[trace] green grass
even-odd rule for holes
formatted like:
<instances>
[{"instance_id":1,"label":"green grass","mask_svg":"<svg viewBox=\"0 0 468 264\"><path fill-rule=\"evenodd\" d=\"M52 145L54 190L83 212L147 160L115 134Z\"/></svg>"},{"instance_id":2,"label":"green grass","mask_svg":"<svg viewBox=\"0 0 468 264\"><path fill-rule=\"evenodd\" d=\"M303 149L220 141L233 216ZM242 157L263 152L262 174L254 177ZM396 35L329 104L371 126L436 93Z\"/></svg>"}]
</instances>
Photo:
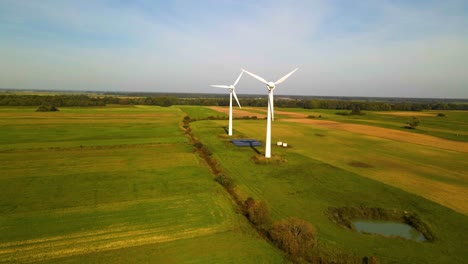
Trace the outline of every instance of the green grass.
<instances>
[{"instance_id":1,"label":"green grass","mask_svg":"<svg viewBox=\"0 0 468 264\"><path fill-rule=\"evenodd\" d=\"M178 108L144 107L131 107L61 108L59 113L35 113L33 108L0 108L0 137L0 166L2 170L0 177L0 262L22 262L39 261L65 263L126 263L130 262L165 263L172 262L217 263L221 262L254 263L262 262L277 263L283 262L283 254L271 245L260 238L243 217L235 212L233 203L228 195L215 181L203 161L196 156L193 148L179 126L185 113Z\"/></svg>"},{"instance_id":2,"label":"green grass","mask_svg":"<svg viewBox=\"0 0 468 264\"><path fill-rule=\"evenodd\" d=\"M191 124L195 135L213 152L215 157L221 162L226 174L234 179L245 197L250 196L267 202L272 211L273 218L277 220L289 217L298 217L310 221L318 230L319 245L315 252L326 252L331 255L340 252L347 252L362 256L376 255L384 263L463 263L468 257L464 244L468 237L465 231L468 224L468 217L464 214L456 212L448 207L452 207L465 212L468 205L466 197L468 182L466 171L468 154L449 151L418 145L370 137L353 133L308 125L274 121L272 143L278 140L288 142L291 147L287 149L272 147L273 155L283 156L288 162L280 164L258 165L250 159L256 153L250 148L236 148L225 137L223 127L226 121L199 121ZM430 225L436 236L435 243L422 243L400 239L360 234L333 224L324 213L328 207L361 206L392 208L414 212ZM264 141L265 120L251 121L237 120L234 125L234 136L254 138ZM373 165L372 169L352 166L353 161ZM263 147L257 149L263 153Z\"/></svg>"},{"instance_id":3,"label":"green grass","mask_svg":"<svg viewBox=\"0 0 468 264\"><path fill-rule=\"evenodd\" d=\"M205 107L195 106L179 106L179 108L183 111L192 119L205 119L209 117L209 116L213 116L228 117L228 115L219 112Z\"/></svg>"},{"instance_id":4,"label":"green grass","mask_svg":"<svg viewBox=\"0 0 468 264\"><path fill-rule=\"evenodd\" d=\"M74 263L78 262L85 263L95 262L110 263L189 263L197 262L206 263L281 263L276 254L268 244L263 243L257 239L246 240L244 234L240 234L236 232L226 232L220 234L196 237L191 239L162 243L156 247L153 245L148 245L137 247L130 247L122 249L105 251L93 254L80 256L71 258L62 258L51 261L51 263Z\"/></svg>"},{"instance_id":5,"label":"green grass","mask_svg":"<svg viewBox=\"0 0 468 264\"><path fill-rule=\"evenodd\" d=\"M82 107L62 108L57 113L36 113L34 107L0 107L0 237L0 262L19 262L40 261L56 263L126 263L130 262L163 263L283 263L284 255L256 233L242 216L235 212L235 205L223 188L216 183L203 161L195 154L194 149L180 127L182 118L187 115L196 119L225 115L204 107L184 106L163 107L141 106ZM244 197L250 196L267 202L275 220L296 217L308 220L317 228L319 242L315 251L328 254L351 253L360 256L376 255L384 263L463 263L468 257L464 244L467 239L468 216L467 180L468 154L369 136L307 124L281 122L288 115L274 115L279 119L273 123L273 141L287 141L292 148L272 148L273 154L282 156L288 162L280 164L257 165L251 159L254 149L233 147L224 130L228 120L197 121L191 123L192 131L221 163L225 173L234 179ZM415 212L431 227L436 237L435 243L422 243L394 238L360 234L335 225L324 214L328 207L361 206L393 208ZM449 138L467 125L465 112L445 112L447 117L422 117L421 130L445 134ZM355 119L320 110L325 119L399 129L403 117L385 116L375 112ZM266 120L234 120L234 137L256 138L264 142ZM313 114L316 110L278 109ZM371 166L358 166L354 164L367 164Z\"/></svg>"},{"instance_id":6,"label":"green grass","mask_svg":"<svg viewBox=\"0 0 468 264\"><path fill-rule=\"evenodd\" d=\"M178 124L181 119L182 112L176 108L146 107L140 106L128 108L108 108L104 107L92 108L63 108L60 112L48 113L35 113L32 108L21 108L19 112L24 115L11 116L10 112L1 112L6 118L0 119L0 150L11 149L20 149L43 148L118 145L145 144L154 143L154 144L186 142L186 138L182 137Z\"/></svg>"}]
</instances>

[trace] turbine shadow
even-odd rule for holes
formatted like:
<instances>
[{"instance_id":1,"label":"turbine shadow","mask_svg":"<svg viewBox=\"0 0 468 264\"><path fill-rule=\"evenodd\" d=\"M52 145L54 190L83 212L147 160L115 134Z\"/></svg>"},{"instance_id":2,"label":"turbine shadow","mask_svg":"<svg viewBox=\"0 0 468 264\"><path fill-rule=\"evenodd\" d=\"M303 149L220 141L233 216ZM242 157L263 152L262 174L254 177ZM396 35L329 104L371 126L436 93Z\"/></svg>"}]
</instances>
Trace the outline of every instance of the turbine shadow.
<instances>
[{"instance_id":1,"label":"turbine shadow","mask_svg":"<svg viewBox=\"0 0 468 264\"><path fill-rule=\"evenodd\" d=\"M257 153L255 154L261 154L261 152L257 149L256 149L255 145L254 147L252 143L250 143L250 146L252 149L253 150Z\"/></svg>"}]
</instances>

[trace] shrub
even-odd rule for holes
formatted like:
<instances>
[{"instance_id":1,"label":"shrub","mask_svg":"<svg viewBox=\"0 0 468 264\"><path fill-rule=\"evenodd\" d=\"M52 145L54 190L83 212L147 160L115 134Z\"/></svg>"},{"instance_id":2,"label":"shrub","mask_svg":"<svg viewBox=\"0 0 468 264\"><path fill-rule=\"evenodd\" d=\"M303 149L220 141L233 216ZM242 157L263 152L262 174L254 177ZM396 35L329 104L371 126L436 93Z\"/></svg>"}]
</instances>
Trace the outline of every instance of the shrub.
<instances>
[{"instance_id":1,"label":"shrub","mask_svg":"<svg viewBox=\"0 0 468 264\"><path fill-rule=\"evenodd\" d=\"M36 112L46 112L59 111L59 109L52 105L40 105L36 110Z\"/></svg>"},{"instance_id":2,"label":"shrub","mask_svg":"<svg viewBox=\"0 0 468 264\"><path fill-rule=\"evenodd\" d=\"M418 126L420 122L418 118L413 116L408 122L405 123L409 125L405 128L414 129Z\"/></svg>"},{"instance_id":3,"label":"shrub","mask_svg":"<svg viewBox=\"0 0 468 264\"><path fill-rule=\"evenodd\" d=\"M363 115L365 114L361 113L361 110L359 105L357 105L353 104L352 107L350 115Z\"/></svg>"},{"instance_id":4,"label":"shrub","mask_svg":"<svg viewBox=\"0 0 468 264\"><path fill-rule=\"evenodd\" d=\"M406 214L405 216L404 214L404 219L405 223L413 227L417 230L423 234L426 239L427 240L431 242L434 241L434 236L431 230L428 225L421 220L417 215L413 214Z\"/></svg>"},{"instance_id":5,"label":"shrub","mask_svg":"<svg viewBox=\"0 0 468 264\"><path fill-rule=\"evenodd\" d=\"M308 222L304 220L296 218L291 218L274 223L270 231L270 235L273 241L278 247L282 249L288 253L295 259L299 259L306 258L309 254L310 250L312 250L316 243L316 231L314 227Z\"/></svg>"},{"instance_id":6,"label":"shrub","mask_svg":"<svg viewBox=\"0 0 468 264\"><path fill-rule=\"evenodd\" d=\"M270 217L270 213L266 203L262 202L264 201L257 202L252 198L250 196L244 203L244 210L245 214L250 221L254 224L256 225L260 225L265 223L269 221Z\"/></svg>"},{"instance_id":7,"label":"shrub","mask_svg":"<svg viewBox=\"0 0 468 264\"><path fill-rule=\"evenodd\" d=\"M363 263L366 264L379 264L379 262L377 258L378 257L372 256L368 257L364 257L363 259Z\"/></svg>"},{"instance_id":8,"label":"shrub","mask_svg":"<svg viewBox=\"0 0 468 264\"><path fill-rule=\"evenodd\" d=\"M351 114L347 112L337 112L334 114L339 115L348 116Z\"/></svg>"},{"instance_id":9,"label":"shrub","mask_svg":"<svg viewBox=\"0 0 468 264\"><path fill-rule=\"evenodd\" d=\"M437 116L440 117L445 117L447 116L443 113L438 113Z\"/></svg>"},{"instance_id":10,"label":"shrub","mask_svg":"<svg viewBox=\"0 0 468 264\"><path fill-rule=\"evenodd\" d=\"M212 153L209 149L204 146L202 146L201 149L202 153L207 156L211 156L212 154Z\"/></svg>"},{"instance_id":11,"label":"shrub","mask_svg":"<svg viewBox=\"0 0 468 264\"><path fill-rule=\"evenodd\" d=\"M233 179L231 177L224 175L219 175L215 177L215 181L216 181L226 188L229 189L231 189L235 187L235 185Z\"/></svg>"}]
</instances>

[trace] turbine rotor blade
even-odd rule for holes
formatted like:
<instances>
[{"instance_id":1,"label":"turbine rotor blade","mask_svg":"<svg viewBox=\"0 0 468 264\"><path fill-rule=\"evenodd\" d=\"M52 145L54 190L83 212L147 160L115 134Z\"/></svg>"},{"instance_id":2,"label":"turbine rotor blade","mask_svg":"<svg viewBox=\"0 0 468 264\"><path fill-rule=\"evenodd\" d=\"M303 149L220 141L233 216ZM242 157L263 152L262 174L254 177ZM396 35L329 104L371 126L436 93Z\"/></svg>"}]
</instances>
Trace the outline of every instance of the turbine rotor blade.
<instances>
[{"instance_id":1,"label":"turbine rotor blade","mask_svg":"<svg viewBox=\"0 0 468 264\"><path fill-rule=\"evenodd\" d=\"M228 89L232 87L225 85L210 85L213 87L223 88L227 88Z\"/></svg>"},{"instance_id":2,"label":"turbine rotor blade","mask_svg":"<svg viewBox=\"0 0 468 264\"><path fill-rule=\"evenodd\" d=\"M233 90L233 94L235 99L236 100L239 107L240 109L241 107L241 105L240 104L237 96L235 90Z\"/></svg>"},{"instance_id":3,"label":"turbine rotor blade","mask_svg":"<svg viewBox=\"0 0 468 264\"><path fill-rule=\"evenodd\" d=\"M279 84L283 82L289 77L296 71L299 69L297 68L295 69L286 75L281 78L275 82L275 84Z\"/></svg>"},{"instance_id":4,"label":"turbine rotor blade","mask_svg":"<svg viewBox=\"0 0 468 264\"><path fill-rule=\"evenodd\" d=\"M243 72L242 70L240 74L233 85L234 86L238 83L243 73Z\"/></svg>"},{"instance_id":5,"label":"turbine rotor blade","mask_svg":"<svg viewBox=\"0 0 468 264\"><path fill-rule=\"evenodd\" d=\"M243 69L241 70L244 72L245 72L253 77L258 80L262 82L263 82L263 83L268 85L268 82L266 80L259 76L249 72Z\"/></svg>"}]
</instances>

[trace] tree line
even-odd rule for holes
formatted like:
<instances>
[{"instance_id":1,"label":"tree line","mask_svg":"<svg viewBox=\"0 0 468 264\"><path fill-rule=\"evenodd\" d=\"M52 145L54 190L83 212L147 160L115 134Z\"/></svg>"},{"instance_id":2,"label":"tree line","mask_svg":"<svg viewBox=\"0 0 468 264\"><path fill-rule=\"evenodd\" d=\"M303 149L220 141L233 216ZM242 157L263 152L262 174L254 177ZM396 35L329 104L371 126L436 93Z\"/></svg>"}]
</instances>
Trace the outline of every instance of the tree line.
<instances>
[{"instance_id":1,"label":"tree line","mask_svg":"<svg viewBox=\"0 0 468 264\"><path fill-rule=\"evenodd\" d=\"M183 105L218 106L229 106L229 99L216 97L200 98L182 98L174 96L149 96L143 97L107 96L92 97L84 94L78 95L24 95L4 94L0 96L0 106L28 106L51 105L58 107L69 106L104 106L108 104L131 105L153 105L160 106ZM358 108L361 110L380 111L398 110L403 111L442 110L468 110L468 104L464 103L448 102L431 100L409 101L397 101L393 99L388 101L359 100L327 99L293 99L289 98L285 99L275 99L275 106L279 107L292 108L319 109L352 110ZM267 102L266 98L256 97L239 99L242 106L259 107L267 107Z\"/></svg>"}]
</instances>

